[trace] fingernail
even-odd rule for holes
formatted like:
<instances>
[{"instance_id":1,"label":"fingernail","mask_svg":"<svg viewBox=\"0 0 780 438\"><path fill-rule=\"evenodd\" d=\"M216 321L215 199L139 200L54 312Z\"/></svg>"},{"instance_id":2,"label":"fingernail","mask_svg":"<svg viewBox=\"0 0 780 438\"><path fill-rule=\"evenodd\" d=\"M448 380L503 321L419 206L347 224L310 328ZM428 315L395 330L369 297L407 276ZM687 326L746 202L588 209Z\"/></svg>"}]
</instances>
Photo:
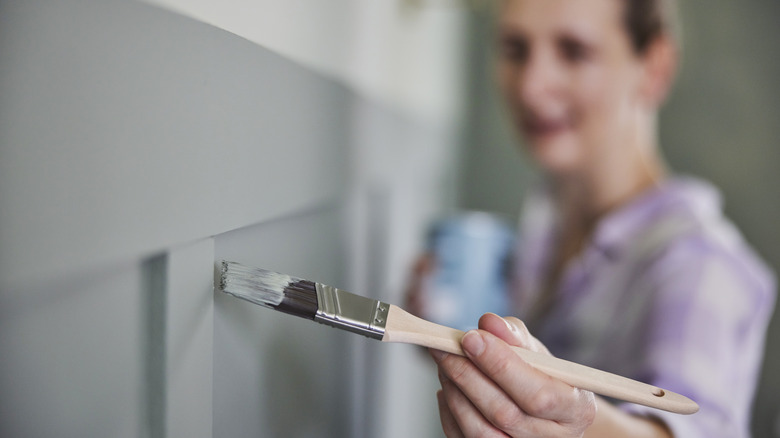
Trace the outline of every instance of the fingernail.
<instances>
[{"instance_id":1,"label":"fingernail","mask_svg":"<svg viewBox=\"0 0 780 438\"><path fill-rule=\"evenodd\" d=\"M444 358L449 354L440 350L433 349L429 349L429 351L433 358L437 363L444 359Z\"/></svg>"},{"instance_id":2,"label":"fingernail","mask_svg":"<svg viewBox=\"0 0 780 438\"><path fill-rule=\"evenodd\" d=\"M465 352L470 356L479 356L484 350L485 346L484 341L481 335L475 330L471 330L465 334L462 340L462 346Z\"/></svg>"}]
</instances>

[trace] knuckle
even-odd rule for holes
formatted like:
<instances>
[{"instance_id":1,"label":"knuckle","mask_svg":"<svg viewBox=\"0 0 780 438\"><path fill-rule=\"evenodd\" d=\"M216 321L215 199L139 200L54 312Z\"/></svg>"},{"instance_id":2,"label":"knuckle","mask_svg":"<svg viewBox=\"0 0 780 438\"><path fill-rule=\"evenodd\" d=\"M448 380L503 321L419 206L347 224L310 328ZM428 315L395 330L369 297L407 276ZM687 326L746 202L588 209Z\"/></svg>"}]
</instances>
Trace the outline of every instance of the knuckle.
<instances>
[{"instance_id":1,"label":"knuckle","mask_svg":"<svg viewBox=\"0 0 780 438\"><path fill-rule=\"evenodd\" d=\"M559 397L555 392L551 390L545 385L538 389L529 399L526 410L527 410L529 414L535 417L547 417L549 412L555 408L559 401Z\"/></svg>"},{"instance_id":2,"label":"knuckle","mask_svg":"<svg viewBox=\"0 0 780 438\"><path fill-rule=\"evenodd\" d=\"M442 365L445 376L454 382L458 383L466 379L473 365L467 360L463 358L452 355L444 359Z\"/></svg>"},{"instance_id":3,"label":"knuckle","mask_svg":"<svg viewBox=\"0 0 780 438\"><path fill-rule=\"evenodd\" d=\"M511 373L513 364L510 360L511 356L505 355L501 355L493 360L485 364L485 368L488 374L495 376L505 375Z\"/></svg>"},{"instance_id":4,"label":"knuckle","mask_svg":"<svg viewBox=\"0 0 780 438\"><path fill-rule=\"evenodd\" d=\"M518 425L524 420L524 412L515 404L507 404L500 407L492 414L491 422L499 429L505 431L517 429Z\"/></svg>"}]
</instances>

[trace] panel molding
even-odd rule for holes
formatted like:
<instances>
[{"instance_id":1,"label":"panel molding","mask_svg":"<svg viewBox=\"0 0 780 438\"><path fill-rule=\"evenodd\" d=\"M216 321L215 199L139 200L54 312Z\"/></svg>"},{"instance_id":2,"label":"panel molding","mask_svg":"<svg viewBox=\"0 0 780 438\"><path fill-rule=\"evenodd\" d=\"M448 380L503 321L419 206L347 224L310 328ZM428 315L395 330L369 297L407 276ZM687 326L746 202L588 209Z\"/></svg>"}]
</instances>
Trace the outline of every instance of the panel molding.
<instances>
[{"instance_id":1,"label":"panel molding","mask_svg":"<svg viewBox=\"0 0 780 438\"><path fill-rule=\"evenodd\" d=\"M213 428L213 386L214 282L214 239L209 238L172 250L167 254L165 304L165 330L156 334L165 338L164 375L165 404L162 410L164 417L164 433L159 436L172 437L211 438Z\"/></svg>"},{"instance_id":2,"label":"panel molding","mask_svg":"<svg viewBox=\"0 0 780 438\"><path fill-rule=\"evenodd\" d=\"M346 185L348 163L343 159L350 135L349 110L353 96L342 86L227 31L140 2L83 0L38 1L2 3L0 24L0 93L3 97L0 115L0 288L10 289L29 281L56 277L122 260L140 259L171 247L294 212L337 198Z\"/></svg>"}]
</instances>

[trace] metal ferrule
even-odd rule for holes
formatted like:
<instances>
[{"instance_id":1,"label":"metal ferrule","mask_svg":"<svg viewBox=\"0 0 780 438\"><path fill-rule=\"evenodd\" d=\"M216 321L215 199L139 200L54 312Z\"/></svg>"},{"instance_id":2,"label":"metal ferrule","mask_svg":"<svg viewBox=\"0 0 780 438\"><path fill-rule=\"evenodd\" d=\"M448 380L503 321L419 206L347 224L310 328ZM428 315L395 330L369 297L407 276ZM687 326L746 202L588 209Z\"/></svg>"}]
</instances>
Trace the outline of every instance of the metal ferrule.
<instances>
[{"instance_id":1,"label":"metal ferrule","mask_svg":"<svg viewBox=\"0 0 780 438\"><path fill-rule=\"evenodd\" d=\"M380 301L349 293L327 285L315 283L318 302L318 310L315 316L315 321L338 328L346 330L379 340L384 336L387 317L389 309L389 305Z\"/></svg>"}]
</instances>

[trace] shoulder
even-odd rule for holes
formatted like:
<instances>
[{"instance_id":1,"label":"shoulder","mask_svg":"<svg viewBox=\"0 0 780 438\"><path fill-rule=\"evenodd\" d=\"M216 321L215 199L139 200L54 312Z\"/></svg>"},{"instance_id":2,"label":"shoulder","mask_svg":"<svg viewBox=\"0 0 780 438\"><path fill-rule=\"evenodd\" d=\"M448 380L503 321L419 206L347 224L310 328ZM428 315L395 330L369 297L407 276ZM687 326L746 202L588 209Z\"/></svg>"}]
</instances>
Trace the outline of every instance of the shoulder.
<instances>
[{"instance_id":1,"label":"shoulder","mask_svg":"<svg viewBox=\"0 0 780 438\"><path fill-rule=\"evenodd\" d=\"M670 196L670 202L662 208L647 229L644 239L657 239L651 244L653 248L644 255L645 274L653 279L660 294L672 295L679 300L715 300L725 303L751 303L755 306L770 307L774 303L775 285L774 274L746 241L735 225L722 214L719 195L712 186L697 180L677 181L676 193Z\"/></svg>"}]
</instances>

